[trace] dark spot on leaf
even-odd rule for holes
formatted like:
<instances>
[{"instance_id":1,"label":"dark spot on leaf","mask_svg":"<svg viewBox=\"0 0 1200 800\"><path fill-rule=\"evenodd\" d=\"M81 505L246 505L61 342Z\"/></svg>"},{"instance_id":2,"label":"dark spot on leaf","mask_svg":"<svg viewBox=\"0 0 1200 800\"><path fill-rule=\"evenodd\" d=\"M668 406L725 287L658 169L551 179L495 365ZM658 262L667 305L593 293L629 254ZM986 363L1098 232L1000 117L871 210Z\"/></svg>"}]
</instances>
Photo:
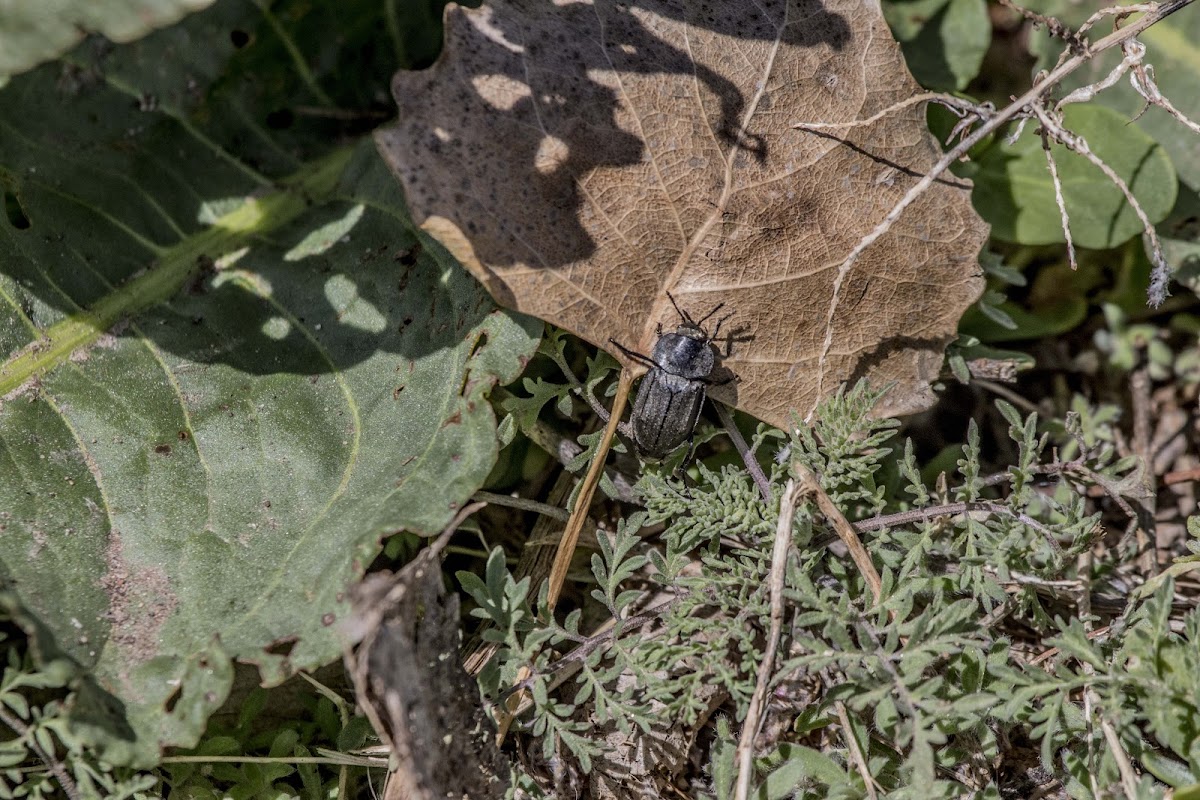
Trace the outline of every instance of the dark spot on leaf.
<instances>
[{"instance_id":1,"label":"dark spot on leaf","mask_svg":"<svg viewBox=\"0 0 1200 800\"><path fill-rule=\"evenodd\" d=\"M263 507L268 509L272 507L272 503L269 499L263 501Z\"/></svg>"},{"instance_id":2,"label":"dark spot on leaf","mask_svg":"<svg viewBox=\"0 0 1200 800\"><path fill-rule=\"evenodd\" d=\"M184 430L179 430L177 436L180 441L187 441L190 439L190 435L188 431Z\"/></svg>"},{"instance_id":3,"label":"dark spot on leaf","mask_svg":"<svg viewBox=\"0 0 1200 800\"><path fill-rule=\"evenodd\" d=\"M154 447L154 453L161 455L170 455L172 451L171 446L167 444L159 444Z\"/></svg>"},{"instance_id":4,"label":"dark spot on leaf","mask_svg":"<svg viewBox=\"0 0 1200 800\"><path fill-rule=\"evenodd\" d=\"M230 32L230 40L234 47L240 49L246 46L250 42L251 38L249 34L244 31L239 29L236 29Z\"/></svg>"},{"instance_id":5,"label":"dark spot on leaf","mask_svg":"<svg viewBox=\"0 0 1200 800\"><path fill-rule=\"evenodd\" d=\"M327 627L331 625L335 622L336 618L333 613L325 613L321 619L322 625Z\"/></svg>"},{"instance_id":6,"label":"dark spot on leaf","mask_svg":"<svg viewBox=\"0 0 1200 800\"><path fill-rule=\"evenodd\" d=\"M451 461L455 463L457 463L461 461L461 454L453 454L451 457Z\"/></svg>"},{"instance_id":7,"label":"dark spot on leaf","mask_svg":"<svg viewBox=\"0 0 1200 800\"><path fill-rule=\"evenodd\" d=\"M206 656L202 656L197 662L198 666L202 669L206 669L210 666L210 662Z\"/></svg>"},{"instance_id":8,"label":"dark spot on leaf","mask_svg":"<svg viewBox=\"0 0 1200 800\"><path fill-rule=\"evenodd\" d=\"M4 191L4 210L9 223L15 228L19 230L24 230L31 227L31 223L15 193L11 191Z\"/></svg>"},{"instance_id":9,"label":"dark spot on leaf","mask_svg":"<svg viewBox=\"0 0 1200 800\"><path fill-rule=\"evenodd\" d=\"M400 252L395 256L395 260L404 266L409 267L415 265L421 253L421 246L418 244Z\"/></svg>"},{"instance_id":10,"label":"dark spot on leaf","mask_svg":"<svg viewBox=\"0 0 1200 800\"><path fill-rule=\"evenodd\" d=\"M291 653L298 641L298 637L293 636L289 636L277 640L273 642L265 648L265 652L269 654L281 656L287 658Z\"/></svg>"},{"instance_id":11,"label":"dark spot on leaf","mask_svg":"<svg viewBox=\"0 0 1200 800\"><path fill-rule=\"evenodd\" d=\"M405 387L402 385L395 388L393 392L393 397L398 400Z\"/></svg>"},{"instance_id":12,"label":"dark spot on leaf","mask_svg":"<svg viewBox=\"0 0 1200 800\"><path fill-rule=\"evenodd\" d=\"M167 714L172 714L178 702L182 695L182 686L176 686L172 693L167 699L164 705L164 709Z\"/></svg>"},{"instance_id":13,"label":"dark spot on leaf","mask_svg":"<svg viewBox=\"0 0 1200 800\"><path fill-rule=\"evenodd\" d=\"M288 128L294 123L295 118L293 112L289 109L278 109L268 113L266 117L266 123L271 129L280 130Z\"/></svg>"},{"instance_id":14,"label":"dark spot on leaf","mask_svg":"<svg viewBox=\"0 0 1200 800\"><path fill-rule=\"evenodd\" d=\"M446 427L450 425L461 424L462 420L461 411L457 411L448 418L447 418L441 427Z\"/></svg>"}]
</instances>

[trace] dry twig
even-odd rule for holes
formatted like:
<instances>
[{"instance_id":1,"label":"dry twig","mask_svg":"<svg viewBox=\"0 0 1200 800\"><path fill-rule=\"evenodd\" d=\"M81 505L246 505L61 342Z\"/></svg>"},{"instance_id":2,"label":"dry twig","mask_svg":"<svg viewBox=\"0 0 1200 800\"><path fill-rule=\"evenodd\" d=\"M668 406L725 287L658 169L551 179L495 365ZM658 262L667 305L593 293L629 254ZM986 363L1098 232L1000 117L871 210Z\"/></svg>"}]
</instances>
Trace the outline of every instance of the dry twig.
<instances>
[{"instance_id":1,"label":"dry twig","mask_svg":"<svg viewBox=\"0 0 1200 800\"><path fill-rule=\"evenodd\" d=\"M1151 26L1190 4L1193 0L1170 0L1162 3L1150 3L1132 7L1101 10L1080 30L1085 31L1105 16L1122 17L1133 11L1143 11L1145 16L1089 45L1068 48L1054 69L1043 76L1026 92L1007 106L991 115L955 146L946 152L934 166L916 182L874 229L860 240L839 265L834 279L832 296L825 318L825 334L818 363L818 383L816 398L823 396L828 356L832 345L834 316L840 301L840 290L850 270L864 251L886 234L909 207L919 198L955 163L986 137L1011 120L1028 117L1044 110L1045 99L1051 90L1086 62L1108 49L1123 46ZM1150 255L1156 268L1149 289L1150 304L1157 306L1165 299L1168 270L1152 228L1139 208L1139 217L1148 228L1147 239L1153 249ZM880 113L877 117L912 104L909 99ZM799 122L795 127L802 129L816 129L823 126ZM1117 177L1117 184L1129 199L1128 187ZM1103 167L1110 178L1116 174Z\"/></svg>"},{"instance_id":2,"label":"dry twig","mask_svg":"<svg viewBox=\"0 0 1200 800\"><path fill-rule=\"evenodd\" d=\"M761 725L776 653L782 631L784 592L787 556L791 545L792 530L797 504L801 492L794 479L789 479L785 485L781 501L768 581L770 592L770 628L763 657L758 669L756 685L742 729L735 757L738 773L734 800L748 800L753 770L754 741Z\"/></svg>"}]
</instances>

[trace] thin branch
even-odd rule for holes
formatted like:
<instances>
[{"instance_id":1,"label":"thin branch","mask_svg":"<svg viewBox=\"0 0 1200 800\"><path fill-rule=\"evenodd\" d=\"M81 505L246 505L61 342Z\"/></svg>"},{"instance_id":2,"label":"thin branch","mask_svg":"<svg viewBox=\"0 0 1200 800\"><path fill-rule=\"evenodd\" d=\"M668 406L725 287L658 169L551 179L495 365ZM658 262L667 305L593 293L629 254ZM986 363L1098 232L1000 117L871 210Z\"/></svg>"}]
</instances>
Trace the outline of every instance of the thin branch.
<instances>
[{"instance_id":1,"label":"thin branch","mask_svg":"<svg viewBox=\"0 0 1200 800\"><path fill-rule=\"evenodd\" d=\"M1154 469L1154 450L1152 440L1152 422L1154 415L1151 380L1148 367L1142 364L1130 375L1130 389L1133 423L1131 449L1141 463L1140 480L1146 497L1139 503L1140 512L1137 516L1140 523L1137 530L1138 565L1144 579L1152 578L1158 571L1155 524L1156 492Z\"/></svg>"},{"instance_id":2,"label":"thin branch","mask_svg":"<svg viewBox=\"0 0 1200 800\"><path fill-rule=\"evenodd\" d=\"M848 521L821 486L814 473L799 462L794 462L792 468L797 472L804 492L814 498L820 511L834 528L838 536L846 547L869 588L875 603L879 603L882 595L882 581L869 555L858 536L854 527Z\"/></svg>"},{"instance_id":3,"label":"thin branch","mask_svg":"<svg viewBox=\"0 0 1200 800\"><path fill-rule=\"evenodd\" d=\"M1176 108L1166 97L1162 95L1155 82L1152 65L1139 65L1134 67L1130 79L1133 86L1146 100L1148 105L1157 105L1195 133L1200 134L1200 126Z\"/></svg>"},{"instance_id":4,"label":"thin branch","mask_svg":"<svg viewBox=\"0 0 1200 800\"><path fill-rule=\"evenodd\" d=\"M569 520L570 514L559 507L524 498L505 495L479 490L473 495L471 499L491 504L514 508L519 510L533 512L565 522Z\"/></svg>"},{"instance_id":5,"label":"thin branch","mask_svg":"<svg viewBox=\"0 0 1200 800\"><path fill-rule=\"evenodd\" d=\"M806 130L849 129L868 126L905 108L925 102L936 102L963 116L975 116L982 119L994 112L994 108L989 104L979 104L944 93L934 92L924 92L902 100L866 118L842 122L806 122L794 123L793 127Z\"/></svg>"},{"instance_id":6,"label":"thin branch","mask_svg":"<svg viewBox=\"0 0 1200 800\"><path fill-rule=\"evenodd\" d=\"M734 800L748 800L753 769L754 742L761 726L777 649L782 632L786 562L792 539L792 529L800 491L794 479L789 479L785 485L781 501L768 580L770 591L770 628L763 656L758 668L755 691L752 696L736 750L735 762L738 766L738 775Z\"/></svg>"},{"instance_id":7,"label":"thin branch","mask_svg":"<svg viewBox=\"0 0 1200 800\"><path fill-rule=\"evenodd\" d=\"M1168 486L1183 483L1200 481L1200 467L1195 467L1189 469L1174 471L1166 473L1162 478L1163 484Z\"/></svg>"},{"instance_id":8,"label":"thin branch","mask_svg":"<svg viewBox=\"0 0 1200 800\"><path fill-rule=\"evenodd\" d=\"M1138 796L1137 788L1138 784L1137 778L1127 753L1121 743L1114 727L1109 719L1102 717L1100 723L1101 728L1110 751L1116 761L1121 777L1122 787L1126 796L1132 798Z\"/></svg>"},{"instance_id":9,"label":"thin branch","mask_svg":"<svg viewBox=\"0 0 1200 800\"><path fill-rule=\"evenodd\" d=\"M818 363L818 384L815 397L823 396L826 366L833 339L833 319L840 301L840 290L850 270L864 251L887 233L904 212L933 185L936 180L963 156L990 134L1021 113L1026 113L1054 87L1094 56L1131 39L1154 24L1190 4L1194 0L1171 0L1156 5L1141 18L1103 38L1080 53L1076 53L1057 66L1020 97L985 121L957 145L945 153L929 172L916 182L874 229L860 240L839 266L833 284L833 291L825 321L825 334ZM1158 287L1152 281L1151 292L1159 290L1165 298L1165 278Z\"/></svg>"},{"instance_id":10,"label":"thin branch","mask_svg":"<svg viewBox=\"0 0 1200 800\"><path fill-rule=\"evenodd\" d=\"M853 528L859 532L867 532L942 517L980 511L1010 517L1041 533L1056 554L1061 556L1063 551L1053 531L1042 523L1026 514L1018 512L1000 503L985 501L973 501L947 504L880 516L853 523Z\"/></svg>"},{"instance_id":11,"label":"thin branch","mask_svg":"<svg viewBox=\"0 0 1200 800\"><path fill-rule=\"evenodd\" d=\"M764 500L768 505L772 505L772 495L770 487L770 483L755 456L749 447L737 426L729 410L722 402L714 400L713 404L721 421L755 482Z\"/></svg>"},{"instance_id":12,"label":"thin branch","mask_svg":"<svg viewBox=\"0 0 1200 800\"><path fill-rule=\"evenodd\" d=\"M1103 172L1106 177L1120 190L1142 224L1148 255L1154 267L1148 291L1150 305L1157 307L1166 299L1170 268L1165 259L1157 233L1148 216L1126 182L1105 162L1096 155L1083 137L1068 130L1036 102L1030 108L1045 128L1071 150L1082 156Z\"/></svg>"},{"instance_id":13,"label":"thin branch","mask_svg":"<svg viewBox=\"0 0 1200 800\"><path fill-rule=\"evenodd\" d=\"M185 756L170 756L162 758L160 763L196 763L200 764L211 763L250 764L305 764L339 766L354 766L379 769L388 767L388 759L384 757L371 757L343 754L339 756L294 756L280 757L246 756L197 755Z\"/></svg>"},{"instance_id":14,"label":"thin branch","mask_svg":"<svg viewBox=\"0 0 1200 800\"><path fill-rule=\"evenodd\" d=\"M604 465L632 387L634 374L629 368L622 368L611 414L588 471L581 485L572 514L559 545L549 578L548 608L552 610L559 599L578 540L587 517L587 512L603 471Z\"/></svg>"},{"instance_id":15,"label":"thin branch","mask_svg":"<svg viewBox=\"0 0 1200 800\"><path fill-rule=\"evenodd\" d=\"M876 781L870 770L865 756L855 736L850 720L848 711L843 701L838 700L833 704L846 740L851 760L863 781L869 800L877 800Z\"/></svg>"},{"instance_id":16,"label":"thin branch","mask_svg":"<svg viewBox=\"0 0 1200 800\"><path fill-rule=\"evenodd\" d=\"M9 713L4 707L0 706L0 721L14 731L20 737L27 740L28 747L46 766L58 781L65 795L71 800L81 800L82 796L76 784L65 768L64 764L51 754L46 752L38 742L34 731L20 719Z\"/></svg>"},{"instance_id":17,"label":"thin branch","mask_svg":"<svg viewBox=\"0 0 1200 800\"><path fill-rule=\"evenodd\" d=\"M1073 32L1063 23L1054 17L1040 14L1016 4L1010 0L998 0L999 4L1015 12L1036 26L1044 26L1051 37L1063 39L1073 48L1079 48L1086 45L1086 41L1082 37L1079 32Z\"/></svg>"},{"instance_id":18,"label":"thin branch","mask_svg":"<svg viewBox=\"0 0 1200 800\"><path fill-rule=\"evenodd\" d=\"M1046 159L1054 190L1055 200L1060 213L1060 222L1067 248L1069 264L1072 271L1076 271L1078 267L1076 252L1070 228L1069 216L1066 208L1062 185L1059 175L1056 162L1046 132L1042 132L1043 149Z\"/></svg>"}]
</instances>

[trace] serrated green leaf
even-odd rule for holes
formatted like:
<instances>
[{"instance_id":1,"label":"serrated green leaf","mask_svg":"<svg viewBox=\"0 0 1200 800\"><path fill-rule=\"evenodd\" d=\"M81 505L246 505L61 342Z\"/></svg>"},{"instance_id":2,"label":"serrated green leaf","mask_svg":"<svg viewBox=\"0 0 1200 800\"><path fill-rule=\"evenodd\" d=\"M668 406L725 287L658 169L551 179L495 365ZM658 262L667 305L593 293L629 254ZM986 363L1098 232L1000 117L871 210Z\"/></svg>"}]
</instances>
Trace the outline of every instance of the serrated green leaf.
<instances>
[{"instance_id":1,"label":"serrated green leaf","mask_svg":"<svg viewBox=\"0 0 1200 800\"><path fill-rule=\"evenodd\" d=\"M1031 124L1014 145L997 143L980 157L972 198L975 208L992 226L992 235L1000 239L1030 245L1065 242L1053 186L1039 137ZM1090 103L1067 106L1064 126L1086 139L1092 151L1125 180L1153 224L1165 219L1174 204L1178 183L1171 161L1162 147L1116 112ZM1118 187L1084 157L1053 144L1073 239L1079 247L1108 248L1117 246L1141 231L1143 226Z\"/></svg>"},{"instance_id":2,"label":"serrated green leaf","mask_svg":"<svg viewBox=\"0 0 1200 800\"><path fill-rule=\"evenodd\" d=\"M392 53L377 3L354 0L336 7L294 6L283 20L268 20L254 3L224 2L125 48L82 46L66 62L33 70L0 90L0 188L19 213L0 217L0 459L0 506L12 515L0 546L0 574L31 622L52 634L58 647L90 672L70 713L73 726L112 763L153 764L161 747L193 745L232 682L231 657L258 664L267 684L340 657L334 622L348 613L343 591L370 561L382 534L400 529L435 534L481 484L496 458L495 420L484 395L498 381L511 381L532 353L542 325L497 312L481 288L443 250L426 241L418 257L395 260L419 244L397 187L368 142L333 149L348 134L342 123L298 117L291 109L312 105L314 88L353 109L386 88L387 73L364 61L341 77L346 53ZM300 72L288 48L303 54L310 68ZM234 30L248 34L242 50L230 36Z\"/></svg>"}]
</instances>

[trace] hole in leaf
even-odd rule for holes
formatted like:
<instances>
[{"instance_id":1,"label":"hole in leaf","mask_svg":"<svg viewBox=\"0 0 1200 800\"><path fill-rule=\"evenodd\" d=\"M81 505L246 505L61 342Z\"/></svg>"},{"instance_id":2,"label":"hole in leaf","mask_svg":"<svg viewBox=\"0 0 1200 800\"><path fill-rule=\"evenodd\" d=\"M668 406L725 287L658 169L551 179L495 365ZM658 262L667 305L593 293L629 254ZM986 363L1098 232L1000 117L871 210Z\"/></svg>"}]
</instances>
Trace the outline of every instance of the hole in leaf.
<instances>
[{"instance_id":1,"label":"hole in leaf","mask_svg":"<svg viewBox=\"0 0 1200 800\"><path fill-rule=\"evenodd\" d=\"M285 129L291 126L294 122L294 115L292 111L288 109L278 109L268 113L266 117L266 124L271 128L277 130Z\"/></svg>"},{"instance_id":2,"label":"hole in leaf","mask_svg":"<svg viewBox=\"0 0 1200 800\"><path fill-rule=\"evenodd\" d=\"M178 685L167 699L165 703L164 708L167 714L172 714L176 706L182 695L182 687Z\"/></svg>"},{"instance_id":3,"label":"hole in leaf","mask_svg":"<svg viewBox=\"0 0 1200 800\"><path fill-rule=\"evenodd\" d=\"M246 32L240 29L236 29L230 32L230 40L234 47L240 49L246 46L250 41L250 35Z\"/></svg>"},{"instance_id":4,"label":"hole in leaf","mask_svg":"<svg viewBox=\"0 0 1200 800\"><path fill-rule=\"evenodd\" d=\"M272 655L277 655L286 658L291 654L298 641L298 637L288 637L276 641L265 648L265 652Z\"/></svg>"},{"instance_id":5,"label":"hole in leaf","mask_svg":"<svg viewBox=\"0 0 1200 800\"><path fill-rule=\"evenodd\" d=\"M4 191L4 206L5 214L10 224L15 228L21 230L27 229L31 227L31 223L15 193L11 191Z\"/></svg>"}]
</instances>

